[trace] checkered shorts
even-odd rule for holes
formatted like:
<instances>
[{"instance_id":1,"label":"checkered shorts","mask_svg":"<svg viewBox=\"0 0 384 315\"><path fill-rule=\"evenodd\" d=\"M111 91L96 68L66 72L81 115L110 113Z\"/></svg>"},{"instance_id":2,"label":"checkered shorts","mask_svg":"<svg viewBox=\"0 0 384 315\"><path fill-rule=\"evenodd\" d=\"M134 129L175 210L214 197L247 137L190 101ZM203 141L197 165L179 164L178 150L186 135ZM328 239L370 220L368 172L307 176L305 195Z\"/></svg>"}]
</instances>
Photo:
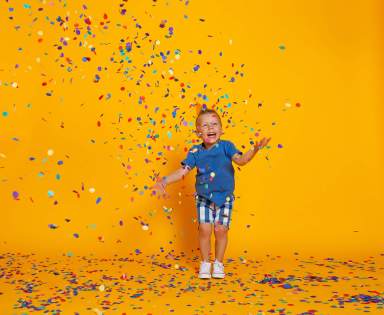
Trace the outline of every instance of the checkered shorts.
<instances>
[{"instance_id":1,"label":"checkered shorts","mask_svg":"<svg viewBox=\"0 0 384 315\"><path fill-rule=\"evenodd\" d=\"M232 213L234 198L228 198L222 206L218 207L215 203L204 197L196 194L196 200L197 216L199 224L201 223L205 223L220 224L225 226L229 229L230 222Z\"/></svg>"}]
</instances>

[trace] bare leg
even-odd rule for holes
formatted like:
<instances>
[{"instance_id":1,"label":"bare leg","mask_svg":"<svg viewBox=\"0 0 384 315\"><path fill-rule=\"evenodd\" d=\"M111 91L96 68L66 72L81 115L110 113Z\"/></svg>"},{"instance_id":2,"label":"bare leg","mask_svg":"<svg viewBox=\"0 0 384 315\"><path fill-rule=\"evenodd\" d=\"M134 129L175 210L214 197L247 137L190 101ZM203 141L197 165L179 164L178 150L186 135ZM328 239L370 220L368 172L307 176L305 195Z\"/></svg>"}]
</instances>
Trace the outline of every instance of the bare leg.
<instances>
[{"instance_id":1,"label":"bare leg","mask_svg":"<svg viewBox=\"0 0 384 315\"><path fill-rule=\"evenodd\" d=\"M222 262L224 258L224 255L226 248L228 240L227 233L228 235L228 228L222 225L218 224L216 224L214 229L215 237L215 257L218 261Z\"/></svg>"},{"instance_id":2,"label":"bare leg","mask_svg":"<svg viewBox=\"0 0 384 315\"><path fill-rule=\"evenodd\" d=\"M212 227L210 223L201 223L199 226L199 241L201 256L203 261L209 262L210 248L210 239L212 231Z\"/></svg>"}]
</instances>

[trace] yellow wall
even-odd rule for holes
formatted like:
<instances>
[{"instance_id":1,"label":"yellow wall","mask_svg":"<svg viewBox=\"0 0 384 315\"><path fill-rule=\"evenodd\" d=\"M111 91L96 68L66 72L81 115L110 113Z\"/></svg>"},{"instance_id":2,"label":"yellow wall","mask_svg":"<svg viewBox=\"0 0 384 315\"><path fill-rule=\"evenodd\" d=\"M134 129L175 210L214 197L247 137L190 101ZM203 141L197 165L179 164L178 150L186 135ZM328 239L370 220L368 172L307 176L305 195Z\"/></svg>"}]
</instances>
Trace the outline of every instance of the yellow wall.
<instances>
[{"instance_id":1,"label":"yellow wall","mask_svg":"<svg viewBox=\"0 0 384 315\"><path fill-rule=\"evenodd\" d=\"M1 2L0 102L0 246L3 251L36 251L53 255L94 253L99 254L127 253L139 249L148 253L161 248L188 251L197 247L197 229L193 199L194 175L170 187L171 198L167 200L156 199L144 188L151 185L154 171L165 175L178 167L193 139L193 126L182 126L182 117L190 124L194 121L199 92L209 97L208 107L217 103L219 110L229 112L224 119L225 138L247 148L257 132L272 139L270 148L261 152L251 163L236 172L236 201L227 255L292 252L345 253L377 252L382 244L384 155L383 130L383 53L381 1L199 1L136 1L125 2L126 16L120 14L119 1L88 1L86 10L78 1L29 1L30 8L24 8L20 1ZM119 50L120 40L137 42L130 53L120 57ZM152 56L169 50L168 63L155 56L151 67L142 67ZM86 16L90 18L90 33L84 40ZM59 51L60 38L69 37L68 45ZM53 23L59 17L69 17L65 24ZM174 36L166 39L170 25L174 28ZM183 99L181 83L189 86ZM159 135L156 141L146 136L152 132ZM76 22L82 33L75 40ZM171 117L175 105L179 107L176 118ZM133 63L119 62L129 55ZM180 60L175 59L175 49L180 49ZM141 221L150 225L148 230L143 230ZM179 81L171 80L170 68ZM197 72L191 71L196 64L201 66ZM99 74L100 82L94 83L95 74ZM48 224L56 224L58 229L49 229ZM167 20L164 29L159 26L162 20ZM145 97L143 104L139 104L140 95ZM48 196L49 189L55 192L53 197ZM90 61L83 62L82 57L90 57ZM173 209L169 215L163 207ZM109 26L103 30L102 20ZM145 75L137 86L140 74Z\"/></svg>"}]
</instances>

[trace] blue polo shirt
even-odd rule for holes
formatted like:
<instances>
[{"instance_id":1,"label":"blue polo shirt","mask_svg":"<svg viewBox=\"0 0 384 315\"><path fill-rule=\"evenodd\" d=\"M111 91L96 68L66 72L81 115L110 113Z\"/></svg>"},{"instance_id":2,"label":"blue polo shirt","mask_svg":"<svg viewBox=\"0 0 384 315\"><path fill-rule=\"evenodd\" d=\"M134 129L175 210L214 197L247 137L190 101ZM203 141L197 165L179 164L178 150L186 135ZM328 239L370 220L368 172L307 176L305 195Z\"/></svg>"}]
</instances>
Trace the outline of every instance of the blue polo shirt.
<instances>
[{"instance_id":1,"label":"blue polo shirt","mask_svg":"<svg viewBox=\"0 0 384 315\"><path fill-rule=\"evenodd\" d=\"M238 150L232 142L225 140L220 140L209 149L205 149L202 143L194 146L190 149L185 160L181 162L182 165L187 166L192 170L195 166L197 169L195 186L197 194L207 198L215 203L219 207L225 203L227 197L233 198L233 194L235 186L234 177L234 169L232 163L232 158L235 153L243 154Z\"/></svg>"}]
</instances>

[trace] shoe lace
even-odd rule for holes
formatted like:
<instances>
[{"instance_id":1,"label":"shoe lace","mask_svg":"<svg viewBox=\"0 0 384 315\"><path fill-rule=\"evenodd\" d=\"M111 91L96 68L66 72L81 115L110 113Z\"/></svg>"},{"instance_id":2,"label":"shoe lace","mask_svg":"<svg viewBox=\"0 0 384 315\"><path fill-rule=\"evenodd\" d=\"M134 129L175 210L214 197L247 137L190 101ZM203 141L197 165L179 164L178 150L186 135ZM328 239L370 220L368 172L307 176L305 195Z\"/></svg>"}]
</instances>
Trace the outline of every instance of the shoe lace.
<instances>
[{"instance_id":1,"label":"shoe lace","mask_svg":"<svg viewBox=\"0 0 384 315\"><path fill-rule=\"evenodd\" d=\"M222 273L223 271L224 273L224 267L222 263L216 262L214 264L215 270Z\"/></svg>"},{"instance_id":2,"label":"shoe lace","mask_svg":"<svg viewBox=\"0 0 384 315\"><path fill-rule=\"evenodd\" d=\"M201 263L201 269L200 267L201 272L209 272L210 268L211 265L208 263Z\"/></svg>"}]
</instances>

